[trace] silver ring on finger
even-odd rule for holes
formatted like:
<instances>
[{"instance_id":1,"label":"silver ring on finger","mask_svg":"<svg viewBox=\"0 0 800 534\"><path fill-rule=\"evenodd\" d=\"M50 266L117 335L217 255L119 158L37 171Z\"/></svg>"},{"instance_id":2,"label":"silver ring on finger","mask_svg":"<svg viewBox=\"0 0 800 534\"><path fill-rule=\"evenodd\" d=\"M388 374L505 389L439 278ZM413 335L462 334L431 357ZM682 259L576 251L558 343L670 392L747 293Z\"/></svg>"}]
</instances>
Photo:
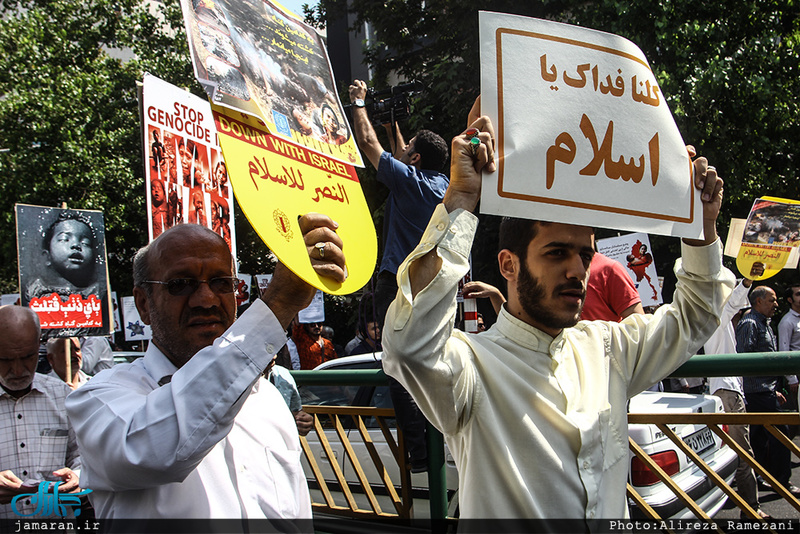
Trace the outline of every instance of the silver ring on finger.
<instances>
[{"instance_id":1,"label":"silver ring on finger","mask_svg":"<svg viewBox=\"0 0 800 534\"><path fill-rule=\"evenodd\" d=\"M319 242L314 245L315 247L318 251L320 259L324 259L325 254L326 244L325 242Z\"/></svg>"}]
</instances>

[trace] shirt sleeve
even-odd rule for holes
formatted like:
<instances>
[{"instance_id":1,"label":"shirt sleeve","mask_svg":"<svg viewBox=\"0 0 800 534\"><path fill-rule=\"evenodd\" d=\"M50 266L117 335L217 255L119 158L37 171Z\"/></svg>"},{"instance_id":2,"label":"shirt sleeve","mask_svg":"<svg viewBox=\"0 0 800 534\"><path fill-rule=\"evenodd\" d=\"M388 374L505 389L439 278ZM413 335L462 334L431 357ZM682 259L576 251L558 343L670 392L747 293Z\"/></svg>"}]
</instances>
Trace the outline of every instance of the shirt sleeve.
<instances>
[{"instance_id":1,"label":"shirt sleeve","mask_svg":"<svg viewBox=\"0 0 800 534\"><path fill-rule=\"evenodd\" d=\"M469 416L470 401L475 383L470 349L466 346L466 338L453 328L456 310L456 295L458 282L469 269L468 257L478 218L462 209L449 214L441 203L436 208L419 244L403 263L398 272L398 294L387 313L382 339L384 370L404 385L431 423L444 433L450 433ZM442 267L432 282L412 299L409 272L410 263L434 249L442 260Z\"/></svg>"},{"instance_id":2,"label":"shirt sleeve","mask_svg":"<svg viewBox=\"0 0 800 534\"><path fill-rule=\"evenodd\" d=\"M74 427L83 458L92 458L83 468L82 486L105 491L119 491L148 488L184 480L212 448L229 433L235 418L255 382L286 340L284 331L274 315L262 301L258 300L212 345L202 349L173 374L170 382L159 387L157 383L160 377L151 376L141 362L116 366L110 371L95 377L68 397L66 402L67 412Z\"/></svg>"},{"instance_id":3,"label":"shirt sleeve","mask_svg":"<svg viewBox=\"0 0 800 534\"><path fill-rule=\"evenodd\" d=\"M394 191L404 183L408 183L413 174L409 165L403 163L396 159L389 152L385 151L381 154L376 176L378 180L390 189Z\"/></svg>"},{"instance_id":4,"label":"shirt sleeve","mask_svg":"<svg viewBox=\"0 0 800 534\"><path fill-rule=\"evenodd\" d=\"M790 351L790 343L792 335L793 326L791 322L792 321L784 320L790 316L788 311L787 314L780 322L778 328L778 351Z\"/></svg>"},{"instance_id":5,"label":"shirt sleeve","mask_svg":"<svg viewBox=\"0 0 800 534\"><path fill-rule=\"evenodd\" d=\"M628 380L628 397L637 394L673 371L697 352L718 327L721 313L735 283L734 275L722 265L722 246L719 239L712 244L694 247L682 243L682 257L677 260L674 271L678 281L672 302L661 307L651 316L631 315L621 323L605 323L610 330L609 354L617 363Z\"/></svg>"},{"instance_id":6,"label":"shirt sleeve","mask_svg":"<svg viewBox=\"0 0 800 534\"><path fill-rule=\"evenodd\" d=\"M109 342L105 337L89 337L83 342L81 351L83 356L83 362L81 367L84 372L94 375L105 369L110 369L113 365L113 351Z\"/></svg>"},{"instance_id":7,"label":"shirt sleeve","mask_svg":"<svg viewBox=\"0 0 800 534\"><path fill-rule=\"evenodd\" d=\"M636 304L641 302L641 298L630 276L622 265L615 261L611 264L609 275L606 280L607 284L606 294L613 310L620 317L623 311Z\"/></svg>"},{"instance_id":8,"label":"shirt sleeve","mask_svg":"<svg viewBox=\"0 0 800 534\"><path fill-rule=\"evenodd\" d=\"M723 312L720 318L720 324L725 324L731 321L736 313L749 305L748 296L750 288L745 286L740 281L734 288L729 299L725 305Z\"/></svg>"}]
</instances>

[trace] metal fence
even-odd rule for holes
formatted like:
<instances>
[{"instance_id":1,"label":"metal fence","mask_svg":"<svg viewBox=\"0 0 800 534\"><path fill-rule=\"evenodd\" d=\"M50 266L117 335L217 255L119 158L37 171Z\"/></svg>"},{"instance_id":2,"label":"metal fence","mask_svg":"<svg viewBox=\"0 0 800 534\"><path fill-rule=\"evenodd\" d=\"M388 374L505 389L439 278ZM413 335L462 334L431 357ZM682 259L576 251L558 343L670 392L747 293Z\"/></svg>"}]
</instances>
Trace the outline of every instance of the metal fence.
<instances>
[{"instance_id":1,"label":"metal fence","mask_svg":"<svg viewBox=\"0 0 800 534\"><path fill-rule=\"evenodd\" d=\"M306 437L301 440L313 479L309 485L320 492L322 498L314 503L314 511L366 519L379 518L411 518L413 513L409 471L406 466L401 432L395 439L385 420L393 416L393 410L363 407L305 406L305 410L315 416L314 438L318 439L330 462L334 480L332 485L311 452ZM748 518L761 521L756 512L681 439L668 426L678 424L704 424L746 462L788 502L800 513L800 502L761 465L734 442L723 429L722 425L745 424L762 424L787 447L796 458L800 458L800 449L774 426L800 424L800 413L733 413L629 414L629 424L654 424L708 476ZM670 376L674 377L745 376L764 376L794 374L800 369L800 352L721 355L697 355ZM445 476L444 442L442 435L429 425L429 444L428 494L430 518L435 521L448 520L448 500ZM292 371L298 385L385 385L386 376L379 370L326 371ZM700 520L711 520L634 441L630 440L631 451L647 465ZM364 420L373 417L392 452L394 467L400 474L394 478L390 477L386 459L379 456ZM375 480L369 480L351 442L354 437L359 441L357 446L366 448L372 461L371 469L378 473L383 488L376 488ZM628 496L648 518L661 519L629 484L627 488ZM333 428L340 443L336 446L345 451L340 461L324 430ZM354 471L357 481L348 481L342 468L346 466ZM391 502L388 508L380 505L378 495ZM342 418L348 418L347 432ZM358 501L365 498L367 505L361 505ZM342 495L338 503L334 493Z\"/></svg>"}]
</instances>

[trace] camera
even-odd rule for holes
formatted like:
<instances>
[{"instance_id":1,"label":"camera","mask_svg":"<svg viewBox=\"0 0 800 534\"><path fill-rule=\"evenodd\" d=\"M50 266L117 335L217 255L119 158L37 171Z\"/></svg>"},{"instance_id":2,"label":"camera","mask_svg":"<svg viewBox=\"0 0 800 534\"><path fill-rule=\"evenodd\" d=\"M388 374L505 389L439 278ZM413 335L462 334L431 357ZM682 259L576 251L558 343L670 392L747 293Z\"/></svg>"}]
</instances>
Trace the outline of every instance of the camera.
<instances>
[{"instance_id":1,"label":"camera","mask_svg":"<svg viewBox=\"0 0 800 534\"><path fill-rule=\"evenodd\" d=\"M409 97L422 90L422 83L415 81L404 84L377 91L371 88L367 92L367 97L365 100L365 107L373 125L378 126L384 124L399 122L408 119L410 115L410 110Z\"/></svg>"}]
</instances>

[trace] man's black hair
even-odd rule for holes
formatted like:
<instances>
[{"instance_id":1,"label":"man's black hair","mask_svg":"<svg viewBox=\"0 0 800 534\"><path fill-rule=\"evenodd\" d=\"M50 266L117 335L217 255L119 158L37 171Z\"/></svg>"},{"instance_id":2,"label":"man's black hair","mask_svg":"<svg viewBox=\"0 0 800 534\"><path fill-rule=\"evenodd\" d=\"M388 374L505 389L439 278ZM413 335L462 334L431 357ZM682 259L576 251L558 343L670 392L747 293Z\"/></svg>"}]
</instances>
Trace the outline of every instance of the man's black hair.
<instances>
[{"instance_id":1,"label":"man's black hair","mask_svg":"<svg viewBox=\"0 0 800 534\"><path fill-rule=\"evenodd\" d=\"M447 144L442 137L432 131L423 129L418 131L415 136L413 152L419 154L421 159L420 166L421 169L437 171L438 172L442 171L447 161L449 153Z\"/></svg>"},{"instance_id":2,"label":"man's black hair","mask_svg":"<svg viewBox=\"0 0 800 534\"><path fill-rule=\"evenodd\" d=\"M59 213L58 217L50 225L44 233L43 236L42 246L43 250L49 250L51 241L53 237L56 226L60 223L69 220L74 220L85 224L90 230L95 246L97 243L97 236L90 219L85 215L79 212L72 210L67 210Z\"/></svg>"},{"instance_id":3,"label":"man's black hair","mask_svg":"<svg viewBox=\"0 0 800 534\"><path fill-rule=\"evenodd\" d=\"M541 221L508 217L504 217L501 222L499 230L499 247L497 251L507 249L516 255L522 260L526 260L528 246L538 233L539 226L548 223Z\"/></svg>"},{"instance_id":4,"label":"man's black hair","mask_svg":"<svg viewBox=\"0 0 800 534\"><path fill-rule=\"evenodd\" d=\"M796 288L800 288L800 282L794 282L796 283L791 283L787 285L784 291L784 297L787 301L792 298L793 298L793 289Z\"/></svg>"}]
</instances>

